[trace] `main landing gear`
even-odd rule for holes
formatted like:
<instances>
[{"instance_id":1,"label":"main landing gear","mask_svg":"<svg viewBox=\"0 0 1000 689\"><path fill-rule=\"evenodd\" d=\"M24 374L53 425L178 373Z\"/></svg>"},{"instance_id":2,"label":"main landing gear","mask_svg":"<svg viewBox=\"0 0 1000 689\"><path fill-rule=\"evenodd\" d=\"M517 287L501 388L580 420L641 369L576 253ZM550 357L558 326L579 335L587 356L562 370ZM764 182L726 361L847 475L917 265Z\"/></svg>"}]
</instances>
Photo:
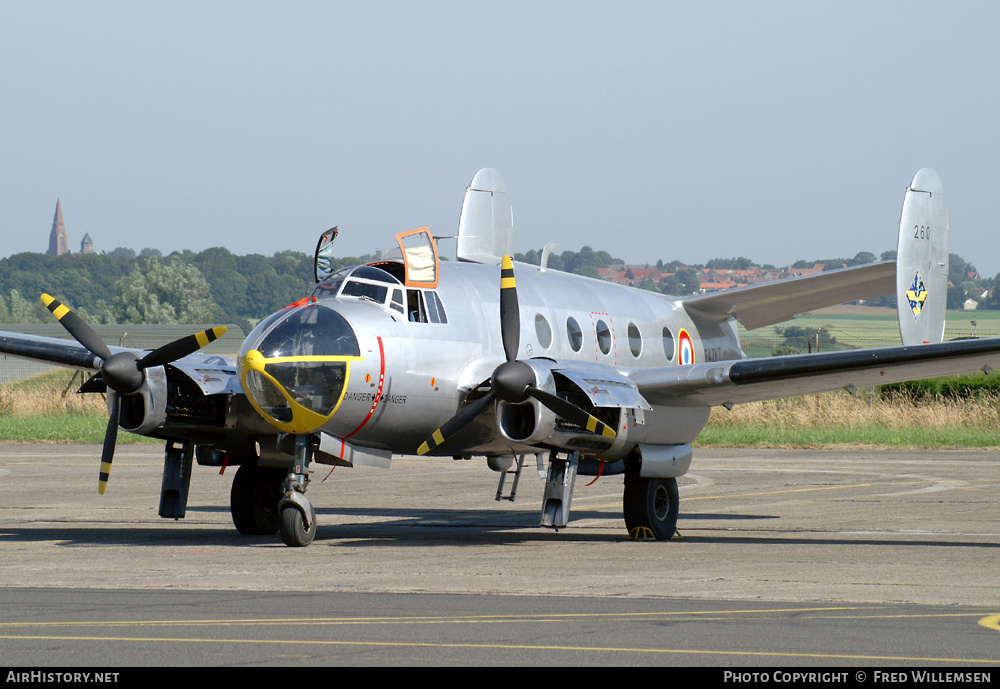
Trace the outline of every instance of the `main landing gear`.
<instances>
[{"instance_id":1,"label":"main landing gear","mask_svg":"<svg viewBox=\"0 0 1000 689\"><path fill-rule=\"evenodd\" d=\"M645 478L641 476L639 462L626 462L623 498L623 510L626 527L630 538L638 540L670 540L676 532L679 509L678 485L676 478ZM557 529L565 527L568 523L574 485L580 460L579 452L571 452L562 460L553 451L550 456L543 500L541 525Z\"/></svg>"},{"instance_id":2,"label":"main landing gear","mask_svg":"<svg viewBox=\"0 0 1000 689\"><path fill-rule=\"evenodd\" d=\"M626 468L623 501L623 509L626 526L630 538L641 540L645 539L668 540L675 534L679 508L678 486L676 478L642 478L637 467Z\"/></svg>"},{"instance_id":3,"label":"main landing gear","mask_svg":"<svg viewBox=\"0 0 1000 689\"><path fill-rule=\"evenodd\" d=\"M309 481L308 468L313 449L310 436L299 435L295 437L295 460L291 470L259 466L256 458L241 463L233 482L231 492L231 511L234 524L239 532L248 535L270 535L280 531L283 542L290 546L300 547L310 544L315 537L317 526L315 510L304 494Z\"/></svg>"}]
</instances>

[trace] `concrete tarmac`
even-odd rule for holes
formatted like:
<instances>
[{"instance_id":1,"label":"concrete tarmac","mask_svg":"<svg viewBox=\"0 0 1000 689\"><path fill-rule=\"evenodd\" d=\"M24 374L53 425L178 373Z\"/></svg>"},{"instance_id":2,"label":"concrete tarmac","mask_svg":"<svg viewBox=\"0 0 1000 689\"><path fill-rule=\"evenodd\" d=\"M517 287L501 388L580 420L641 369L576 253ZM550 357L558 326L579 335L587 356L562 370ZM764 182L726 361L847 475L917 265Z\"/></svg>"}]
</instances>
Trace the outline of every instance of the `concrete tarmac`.
<instances>
[{"instance_id":1,"label":"concrete tarmac","mask_svg":"<svg viewBox=\"0 0 1000 689\"><path fill-rule=\"evenodd\" d=\"M0 597L5 622L0 627L0 651L10 664L93 665L96 639L134 649L120 664L280 664L272 631L309 664L696 664L719 665L991 664L999 657L1000 453L981 451L696 450L691 472L681 480L680 538L670 542L630 542L621 519L622 477L578 477L570 526L557 532L538 526L542 484L533 465L524 468L516 502L495 502L497 476L480 461L398 457L390 470L316 467L307 495L317 510L320 530L308 548L287 548L277 536L244 537L233 529L227 504L233 471L195 466L187 515L183 520L161 520L157 514L163 451L156 445L119 445L106 495L97 495L99 446L0 445ZM200 640L243 634L248 626L259 630L247 640L207 646ZM440 623L414 637L399 631L436 615ZM38 654L55 637L67 654L51 660ZM200 630L165 631L168 618ZM210 620L244 620L240 632ZM362 631L357 639L338 636L346 626ZM661 634L684 622L682 636ZM176 637L176 643L158 643L153 637Z\"/></svg>"}]
</instances>

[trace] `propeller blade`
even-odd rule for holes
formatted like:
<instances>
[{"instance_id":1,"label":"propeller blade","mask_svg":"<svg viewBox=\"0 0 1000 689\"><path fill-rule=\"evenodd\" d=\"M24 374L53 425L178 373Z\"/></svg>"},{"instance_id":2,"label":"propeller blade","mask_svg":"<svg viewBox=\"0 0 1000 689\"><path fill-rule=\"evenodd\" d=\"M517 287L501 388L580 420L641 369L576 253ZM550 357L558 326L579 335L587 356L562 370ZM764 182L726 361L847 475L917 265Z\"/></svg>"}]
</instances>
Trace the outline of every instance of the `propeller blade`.
<instances>
[{"instance_id":1,"label":"propeller blade","mask_svg":"<svg viewBox=\"0 0 1000 689\"><path fill-rule=\"evenodd\" d=\"M505 255L502 260L501 273L500 304L501 332L504 351L507 361L511 362L516 359L520 335L519 331L520 325L519 310L517 294L512 261L510 256Z\"/></svg>"},{"instance_id":2,"label":"propeller blade","mask_svg":"<svg viewBox=\"0 0 1000 689\"><path fill-rule=\"evenodd\" d=\"M494 392L492 390L483 397L471 403L434 432L417 450L417 455L424 455L442 444L483 412L495 398Z\"/></svg>"},{"instance_id":3,"label":"propeller blade","mask_svg":"<svg viewBox=\"0 0 1000 689\"><path fill-rule=\"evenodd\" d=\"M224 326L220 326L184 337L166 344L147 354L138 363L138 368L143 369L162 365L173 362L198 350L222 336L228 329Z\"/></svg>"},{"instance_id":4,"label":"propeller blade","mask_svg":"<svg viewBox=\"0 0 1000 689\"><path fill-rule=\"evenodd\" d=\"M94 329L67 307L53 297L47 294L42 294L40 298L46 307L75 339L89 351L102 359L106 360L111 357L111 352L107 346L101 339Z\"/></svg>"},{"instance_id":5,"label":"propeller blade","mask_svg":"<svg viewBox=\"0 0 1000 689\"><path fill-rule=\"evenodd\" d=\"M570 422L586 429L587 431L601 435L606 438L612 439L616 437L616 431L579 407L552 394L531 386L526 392L528 396L533 397L553 412Z\"/></svg>"},{"instance_id":6,"label":"propeller blade","mask_svg":"<svg viewBox=\"0 0 1000 689\"><path fill-rule=\"evenodd\" d=\"M102 496L105 493L115 449L119 424L120 404L120 395L116 393L112 397L112 406L106 431L102 453L101 466L99 476L99 492Z\"/></svg>"}]
</instances>

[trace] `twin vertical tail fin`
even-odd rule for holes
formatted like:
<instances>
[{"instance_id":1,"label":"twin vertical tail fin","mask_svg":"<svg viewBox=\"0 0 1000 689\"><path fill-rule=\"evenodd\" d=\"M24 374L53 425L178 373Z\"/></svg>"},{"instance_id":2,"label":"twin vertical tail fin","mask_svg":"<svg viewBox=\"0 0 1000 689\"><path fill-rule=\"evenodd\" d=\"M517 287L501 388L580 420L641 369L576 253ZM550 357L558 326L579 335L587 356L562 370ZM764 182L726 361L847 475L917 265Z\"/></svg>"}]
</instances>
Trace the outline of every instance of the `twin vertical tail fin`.
<instances>
[{"instance_id":1,"label":"twin vertical tail fin","mask_svg":"<svg viewBox=\"0 0 1000 689\"><path fill-rule=\"evenodd\" d=\"M896 269L898 317L902 344L907 345L941 342L943 338L949 273L948 219L942 183L937 174L929 168L922 168L915 176L906 191L900 221Z\"/></svg>"},{"instance_id":2,"label":"twin vertical tail fin","mask_svg":"<svg viewBox=\"0 0 1000 689\"><path fill-rule=\"evenodd\" d=\"M505 255L513 255L513 222L511 205L506 185L498 171L485 167L477 172L467 190L461 212L456 254L458 260L489 264L499 264Z\"/></svg>"}]
</instances>

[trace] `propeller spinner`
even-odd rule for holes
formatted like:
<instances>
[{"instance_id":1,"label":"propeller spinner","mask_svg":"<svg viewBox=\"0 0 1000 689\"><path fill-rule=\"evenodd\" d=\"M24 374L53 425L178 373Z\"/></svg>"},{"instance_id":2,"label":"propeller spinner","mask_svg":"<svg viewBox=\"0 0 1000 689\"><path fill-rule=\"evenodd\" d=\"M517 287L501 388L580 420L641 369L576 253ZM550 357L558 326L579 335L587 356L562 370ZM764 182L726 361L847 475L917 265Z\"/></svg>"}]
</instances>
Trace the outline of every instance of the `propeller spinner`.
<instances>
[{"instance_id":1,"label":"propeller spinner","mask_svg":"<svg viewBox=\"0 0 1000 689\"><path fill-rule=\"evenodd\" d=\"M520 321L518 300L511 256L504 255L501 266L500 307L501 333L506 361L498 366L494 371L487 394L471 403L439 428L418 448L417 453L422 456L441 445L481 414L496 398L513 403L522 403L532 397L558 416L589 431L611 439L617 436L613 429L579 407L535 386L535 376L530 366L516 359L520 336Z\"/></svg>"},{"instance_id":2,"label":"propeller spinner","mask_svg":"<svg viewBox=\"0 0 1000 689\"><path fill-rule=\"evenodd\" d=\"M142 385L144 378L144 369L167 364L191 354L223 335L228 330L224 325L180 338L150 352L141 358L131 352L121 352L113 354L94 329L66 306L48 294L43 294L40 299L46 307L59 321L76 341L102 360L100 371L103 381L118 394L112 396L112 405L102 451L101 468L99 478L99 493L104 494L106 488L115 448L121 407L120 395L135 393Z\"/></svg>"}]
</instances>

